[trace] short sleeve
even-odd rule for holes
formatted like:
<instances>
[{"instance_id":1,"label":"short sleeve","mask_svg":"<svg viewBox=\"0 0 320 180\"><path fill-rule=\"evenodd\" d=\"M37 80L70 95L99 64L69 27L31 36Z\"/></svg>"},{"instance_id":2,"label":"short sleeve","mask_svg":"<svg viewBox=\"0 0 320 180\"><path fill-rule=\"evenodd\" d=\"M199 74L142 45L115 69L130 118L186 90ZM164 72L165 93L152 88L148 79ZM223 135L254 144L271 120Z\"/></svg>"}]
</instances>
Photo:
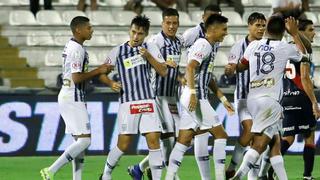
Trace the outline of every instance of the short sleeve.
<instances>
[{"instance_id":1,"label":"short sleeve","mask_svg":"<svg viewBox=\"0 0 320 180\"><path fill-rule=\"evenodd\" d=\"M70 65L71 73L75 73L82 72L83 66L84 56L84 52L82 48L79 48L75 47L69 50L72 52L67 53L70 55L67 55L66 60L70 62Z\"/></svg>"},{"instance_id":2,"label":"short sleeve","mask_svg":"<svg viewBox=\"0 0 320 180\"><path fill-rule=\"evenodd\" d=\"M107 56L104 63L106 64L115 65L116 63L118 51L119 47L116 47L112 49Z\"/></svg>"},{"instance_id":3,"label":"short sleeve","mask_svg":"<svg viewBox=\"0 0 320 180\"><path fill-rule=\"evenodd\" d=\"M155 45L157 44L151 43L147 43L147 47L149 52L158 62L162 63L166 62L165 61L161 53L160 52L159 48Z\"/></svg>"},{"instance_id":4,"label":"short sleeve","mask_svg":"<svg viewBox=\"0 0 320 180\"><path fill-rule=\"evenodd\" d=\"M239 43L235 43L237 44L234 44L231 48L228 58L228 63L237 64L239 59L242 58L239 56L241 56Z\"/></svg>"},{"instance_id":5,"label":"short sleeve","mask_svg":"<svg viewBox=\"0 0 320 180\"><path fill-rule=\"evenodd\" d=\"M288 54L289 60L295 61L297 62L301 60L303 56L303 55L296 46L295 44L288 44L288 48L287 46L286 51Z\"/></svg>"},{"instance_id":6,"label":"short sleeve","mask_svg":"<svg viewBox=\"0 0 320 180\"><path fill-rule=\"evenodd\" d=\"M182 37L183 35L184 44L183 44L185 48L190 48L193 44L195 41L197 37L198 36L194 34L194 28L192 28L187 30L183 33Z\"/></svg>"},{"instance_id":7,"label":"short sleeve","mask_svg":"<svg viewBox=\"0 0 320 180\"><path fill-rule=\"evenodd\" d=\"M191 47L188 51L188 64L191 60L195 60L197 61L201 64L204 59L209 55L212 48L211 49L211 45L204 40L202 39L198 39Z\"/></svg>"}]
</instances>

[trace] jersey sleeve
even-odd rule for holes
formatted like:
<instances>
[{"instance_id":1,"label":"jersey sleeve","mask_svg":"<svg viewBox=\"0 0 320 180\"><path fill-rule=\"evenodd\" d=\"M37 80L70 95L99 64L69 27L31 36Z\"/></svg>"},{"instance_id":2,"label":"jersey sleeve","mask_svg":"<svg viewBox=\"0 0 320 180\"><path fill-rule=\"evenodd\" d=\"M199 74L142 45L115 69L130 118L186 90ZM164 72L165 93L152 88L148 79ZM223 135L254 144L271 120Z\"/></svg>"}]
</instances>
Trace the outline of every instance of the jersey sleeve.
<instances>
[{"instance_id":1,"label":"jersey sleeve","mask_svg":"<svg viewBox=\"0 0 320 180\"><path fill-rule=\"evenodd\" d=\"M204 59L210 54L211 49L212 49L210 45L204 41L202 40L204 39L198 39L191 47L188 51L188 64L191 60L195 60L197 61L201 64Z\"/></svg>"},{"instance_id":2,"label":"jersey sleeve","mask_svg":"<svg viewBox=\"0 0 320 180\"><path fill-rule=\"evenodd\" d=\"M120 48L116 47L112 49L107 56L104 63L112 65L115 65L116 63L118 51L118 49Z\"/></svg>"},{"instance_id":3,"label":"jersey sleeve","mask_svg":"<svg viewBox=\"0 0 320 180\"><path fill-rule=\"evenodd\" d=\"M241 55L240 50L239 43L234 44L231 48L231 49L229 53L228 59L228 63L235 64L237 64L239 59L242 57L240 57Z\"/></svg>"},{"instance_id":4,"label":"jersey sleeve","mask_svg":"<svg viewBox=\"0 0 320 180\"><path fill-rule=\"evenodd\" d=\"M148 49L149 53L159 62L162 63L166 62L165 61L161 53L160 54L160 50L155 43L147 43L148 47Z\"/></svg>"},{"instance_id":5,"label":"jersey sleeve","mask_svg":"<svg viewBox=\"0 0 320 180\"><path fill-rule=\"evenodd\" d=\"M71 73L75 73L82 72L83 66L84 56L84 52L82 48L75 47L71 49L66 58L67 63L69 60L70 64Z\"/></svg>"},{"instance_id":6,"label":"jersey sleeve","mask_svg":"<svg viewBox=\"0 0 320 180\"><path fill-rule=\"evenodd\" d=\"M193 31L194 28L190 28L192 29L188 29L183 33L182 37L183 35L184 44L183 44L185 48L190 48L193 44L195 41L197 37L194 33L194 29Z\"/></svg>"},{"instance_id":7,"label":"jersey sleeve","mask_svg":"<svg viewBox=\"0 0 320 180\"><path fill-rule=\"evenodd\" d=\"M301 60L303 56L303 55L296 46L295 44L289 44L287 45L288 47L287 46L286 51L288 54L289 60L295 61L297 62Z\"/></svg>"}]
</instances>

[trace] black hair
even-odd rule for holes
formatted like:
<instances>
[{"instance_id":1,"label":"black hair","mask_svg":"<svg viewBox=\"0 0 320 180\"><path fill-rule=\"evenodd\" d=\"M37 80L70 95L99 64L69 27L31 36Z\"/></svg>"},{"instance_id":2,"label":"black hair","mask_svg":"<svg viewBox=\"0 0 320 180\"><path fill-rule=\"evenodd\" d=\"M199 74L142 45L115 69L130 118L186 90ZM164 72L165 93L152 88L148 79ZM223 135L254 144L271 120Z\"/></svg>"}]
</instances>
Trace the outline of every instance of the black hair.
<instances>
[{"instance_id":1,"label":"black hair","mask_svg":"<svg viewBox=\"0 0 320 180\"><path fill-rule=\"evenodd\" d=\"M225 17L219 14L213 14L209 16L205 23L205 29L207 30L210 25L217 24L221 24L226 23L228 22L228 18Z\"/></svg>"},{"instance_id":2,"label":"black hair","mask_svg":"<svg viewBox=\"0 0 320 180\"><path fill-rule=\"evenodd\" d=\"M262 20L266 21L266 16L265 18L264 14L257 12L253 12L253 14L252 12L248 18L247 22L249 23L247 24L253 24L258 20Z\"/></svg>"},{"instance_id":3,"label":"black hair","mask_svg":"<svg viewBox=\"0 0 320 180\"><path fill-rule=\"evenodd\" d=\"M313 25L313 21L312 21L308 19L299 19L298 27L299 31L305 31L308 25Z\"/></svg>"},{"instance_id":4,"label":"black hair","mask_svg":"<svg viewBox=\"0 0 320 180\"><path fill-rule=\"evenodd\" d=\"M164 9L162 13L162 19L164 19L164 17L169 16L175 16L179 17L179 14L177 10L172 8L166 8L168 9Z\"/></svg>"},{"instance_id":5,"label":"black hair","mask_svg":"<svg viewBox=\"0 0 320 180\"><path fill-rule=\"evenodd\" d=\"M283 17L281 16L276 16L274 15L270 17L267 24L267 32L271 35L282 35L284 33L286 28L285 27L285 21Z\"/></svg>"},{"instance_id":6,"label":"black hair","mask_svg":"<svg viewBox=\"0 0 320 180\"><path fill-rule=\"evenodd\" d=\"M76 28L80 26L84 25L90 21L89 18L88 18L84 16L77 16L75 17L71 20L70 27L73 33L74 31L75 33Z\"/></svg>"},{"instance_id":7,"label":"black hair","mask_svg":"<svg viewBox=\"0 0 320 180\"><path fill-rule=\"evenodd\" d=\"M211 4L207 6L206 6L204 10L204 13L208 12L206 11L211 11L221 13L222 12L220 6L218 5Z\"/></svg>"},{"instance_id":8,"label":"black hair","mask_svg":"<svg viewBox=\"0 0 320 180\"><path fill-rule=\"evenodd\" d=\"M139 16L134 17L131 22L131 28L133 24L139 27L142 27L146 33L148 33L150 25L150 21L149 18L144 15L142 16L139 15Z\"/></svg>"}]
</instances>

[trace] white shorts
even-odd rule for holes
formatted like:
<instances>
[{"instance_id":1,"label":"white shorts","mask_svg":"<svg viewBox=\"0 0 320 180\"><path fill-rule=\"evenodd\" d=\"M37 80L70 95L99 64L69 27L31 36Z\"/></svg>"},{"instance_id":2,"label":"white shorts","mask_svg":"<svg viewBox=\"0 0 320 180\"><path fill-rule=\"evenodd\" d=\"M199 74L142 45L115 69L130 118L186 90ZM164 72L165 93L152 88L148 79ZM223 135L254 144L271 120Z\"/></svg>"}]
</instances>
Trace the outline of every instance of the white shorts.
<instances>
[{"instance_id":1,"label":"white shorts","mask_svg":"<svg viewBox=\"0 0 320 180\"><path fill-rule=\"evenodd\" d=\"M179 121L179 117L177 104L176 99L175 97L169 97L160 96L156 97L156 103L158 112L162 127L162 133L172 133L176 132L176 126L178 126Z\"/></svg>"},{"instance_id":2,"label":"white shorts","mask_svg":"<svg viewBox=\"0 0 320 180\"><path fill-rule=\"evenodd\" d=\"M148 100L143 100L137 101L127 102L120 104L118 114L118 123L119 133L122 134L137 134L139 130L141 134L143 134L151 132L161 132L162 130L161 125L158 114L156 108L155 100L151 99Z\"/></svg>"},{"instance_id":3,"label":"white shorts","mask_svg":"<svg viewBox=\"0 0 320 180\"><path fill-rule=\"evenodd\" d=\"M86 108L86 104L83 102L76 102L68 101L58 100L59 108L60 113L65 123L66 127L65 132L74 135L91 134L91 128L88 113Z\"/></svg>"},{"instance_id":4,"label":"white shorts","mask_svg":"<svg viewBox=\"0 0 320 180\"><path fill-rule=\"evenodd\" d=\"M215 111L212 107L207 99L200 99L197 106L196 110L192 112L190 112L188 106L189 106L190 98L191 93L188 87L186 87L182 90L182 94L180 97L181 108L181 112L179 128L180 129L184 130L191 129L195 130L199 128L202 130L208 129L221 125L221 123L216 112Z\"/></svg>"},{"instance_id":5,"label":"white shorts","mask_svg":"<svg viewBox=\"0 0 320 180\"><path fill-rule=\"evenodd\" d=\"M281 126L280 125L283 118L283 109L281 105L274 99L270 97L264 96L266 97L249 98L247 101L249 111L253 118L253 125L251 129L252 134L253 133L263 133L270 137L271 138L281 130Z\"/></svg>"},{"instance_id":6,"label":"white shorts","mask_svg":"<svg viewBox=\"0 0 320 180\"><path fill-rule=\"evenodd\" d=\"M252 121L252 117L247 107L247 99L235 99L235 106L239 119L240 123L245 120L251 119Z\"/></svg>"}]
</instances>

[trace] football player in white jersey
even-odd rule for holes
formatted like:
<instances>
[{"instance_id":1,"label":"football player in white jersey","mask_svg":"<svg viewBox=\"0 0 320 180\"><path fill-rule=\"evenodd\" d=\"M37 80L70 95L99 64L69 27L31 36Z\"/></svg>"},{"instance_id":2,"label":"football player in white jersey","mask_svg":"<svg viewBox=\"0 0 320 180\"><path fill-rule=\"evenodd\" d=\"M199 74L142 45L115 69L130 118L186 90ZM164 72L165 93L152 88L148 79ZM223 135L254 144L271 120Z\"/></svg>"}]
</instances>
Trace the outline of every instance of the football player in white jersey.
<instances>
[{"instance_id":1,"label":"football player in white jersey","mask_svg":"<svg viewBox=\"0 0 320 180\"><path fill-rule=\"evenodd\" d=\"M216 14L214 14L209 17L205 23L205 27L206 33L205 38L199 38L189 50L188 55L188 64L186 68L186 72L187 86L182 90L182 94L180 98L180 103L182 107L181 114L181 120L179 126L179 134L178 139L170 156L169 162L169 166L167 170L166 180L173 180L182 161L184 153L188 150L192 139L195 135L197 133L201 134L209 131L215 137L214 148L215 170L216 178L217 180L224 179L225 170L224 167L226 154L225 150L227 135L216 113L210 104L208 98L209 88L222 100L224 105L228 110L233 112L233 108L220 90L215 85L213 78L213 71L214 59L218 49L213 45L217 42L222 42L224 37L227 35L227 24L228 20L226 17ZM204 180L211 179L210 174L210 165L204 166L206 175L201 177ZM205 156L200 160L208 161L209 157ZM208 138L206 138L206 145L208 142ZM208 149L203 149L202 151L208 151Z\"/></svg>"},{"instance_id":2,"label":"football player in white jersey","mask_svg":"<svg viewBox=\"0 0 320 180\"><path fill-rule=\"evenodd\" d=\"M243 179L248 172L253 166L260 156L265 150L269 143L270 149L270 161L272 166L275 170L276 174L280 180L288 180L284 165L283 159L280 152L280 138L279 133L281 126L283 115L283 109L279 102L282 98L283 94L283 78L288 58L296 62L307 59L305 55L306 51L304 46L299 36L298 31L297 23L294 18L290 17L285 20L279 16L271 16L267 24L266 37L261 40L251 42L247 48L241 61L237 66L238 70L249 68L250 72L250 76L249 93L247 99L247 104L249 111L253 118L253 124L251 130L253 134L253 140L251 148L247 152L244 157L240 167L232 179ZM291 44L281 41L286 29L293 38L296 44L296 45Z\"/></svg>"},{"instance_id":3,"label":"football player in white jersey","mask_svg":"<svg viewBox=\"0 0 320 180\"><path fill-rule=\"evenodd\" d=\"M179 72L179 64L181 56L181 49L183 45L183 41L182 37L176 35L179 25L179 14L176 9L168 8L162 12L163 21L162 24L162 31L151 37L148 41L157 45L161 53L165 60L168 69L168 73L166 77L162 77L158 74L155 75L152 81L155 90L157 110L158 110L162 126L161 140L162 142L162 149L164 157L165 164L168 165L169 156L174 145L175 141L175 137L179 119L177 104L177 99L178 81L184 79ZM151 174L149 169L147 169L148 165L148 156L139 163L135 165L128 168L129 175L130 175L136 180L142 180L143 176L143 172L146 172L149 179Z\"/></svg>"},{"instance_id":4,"label":"football player in white jersey","mask_svg":"<svg viewBox=\"0 0 320 180\"><path fill-rule=\"evenodd\" d=\"M235 104L236 109L242 128L241 134L238 141L236 142L234 150L232 156L231 161L226 171L226 178L230 178L234 176L237 165L241 162L244 152L246 148L249 144L251 140L252 135L250 131L252 124L252 118L248 110L246 102L247 95L249 91L249 72L250 71L246 70L242 72L236 72L236 89L234 94ZM259 40L263 37L265 29L266 23L266 18L262 13L254 12L248 18L248 26L249 34L244 38L235 43L232 47L228 59L228 63L229 63L226 67L226 71L227 75L233 75L236 70L236 66L242 58L245 50L251 41ZM252 173L249 173L248 179L254 178L249 177ZM255 178L259 175L255 172ZM257 168L257 172L260 170Z\"/></svg>"},{"instance_id":5,"label":"football player in white jersey","mask_svg":"<svg viewBox=\"0 0 320 180\"><path fill-rule=\"evenodd\" d=\"M66 133L70 133L76 141L68 147L65 151L50 167L42 169L40 172L43 180L54 180L54 174L63 166L72 160L73 170L73 180L81 180L84 158L84 152L90 144L91 140L91 134L89 117L86 109L85 98L85 81L101 74L107 73L114 69L112 65L104 64L89 72L88 69L89 57L83 45L85 40L90 40L93 32L93 29L87 17L79 16L72 19L70 26L74 37L66 44L62 55L63 59L63 84L58 97L59 110L66 126Z\"/></svg>"},{"instance_id":6,"label":"football player in white jersey","mask_svg":"<svg viewBox=\"0 0 320 180\"><path fill-rule=\"evenodd\" d=\"M146 137L147 144L149 149L149 163L152 174L152 179L156 180L160 180L163 166L163 160L160 145L161 123L156 108L154 91L151 82L151 77L154 71L163 77L167 75L167 66L159 50L155 44L143 41L148 34L150 23L149 19L144 16L136 16L131 23L129 34L130 40L112 49L106 59L108 64L116 65L118 73L120 78L120 82L116 82L108 78L108 75L101 75L100 80L120 94L119 102L118 123L119 133L117 145L109 153L105 165L103 174L99 179L106 180L110 180L112 171L121 157L128 148L133 139L133 135L139 132Z\"/></svg>"}]
</instances>

